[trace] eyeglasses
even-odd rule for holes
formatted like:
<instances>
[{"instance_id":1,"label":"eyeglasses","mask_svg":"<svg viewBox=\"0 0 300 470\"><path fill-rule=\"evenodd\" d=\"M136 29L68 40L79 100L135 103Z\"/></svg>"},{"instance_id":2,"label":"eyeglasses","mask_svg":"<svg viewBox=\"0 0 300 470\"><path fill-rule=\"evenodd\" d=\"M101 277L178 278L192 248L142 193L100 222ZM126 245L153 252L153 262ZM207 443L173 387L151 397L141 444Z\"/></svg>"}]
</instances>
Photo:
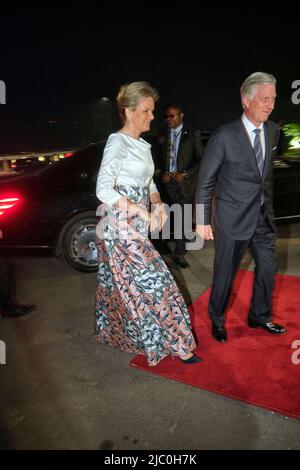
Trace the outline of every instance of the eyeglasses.
<instances>
[{"instance_id":1,"label":"eyeglasses","mask_svg":"<svg viewBox=\"0 0 300 470\"><path fill-rule=\"evenodd\" d=\"M167 114L164 116L166 119L171 118L173 118L179 114L180 113L176 113L172 114Z\"/></svg>"}]
</instances>

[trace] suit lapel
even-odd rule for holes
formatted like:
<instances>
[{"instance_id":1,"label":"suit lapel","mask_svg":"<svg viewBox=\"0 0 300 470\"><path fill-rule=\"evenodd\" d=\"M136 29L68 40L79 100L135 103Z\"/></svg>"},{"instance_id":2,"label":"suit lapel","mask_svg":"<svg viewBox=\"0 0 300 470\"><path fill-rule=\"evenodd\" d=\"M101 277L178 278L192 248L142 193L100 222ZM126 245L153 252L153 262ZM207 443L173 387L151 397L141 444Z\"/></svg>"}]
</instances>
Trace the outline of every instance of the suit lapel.
<instances>
[{"instance_id":1,"label":"suit lapel","mask_svg":"<svg viewBox=\"0 0 300 470\"><path fill-rule=\"evenodd\" d=\"M163 153L164 159L165 171L169 171L170 163L170 130L168 127L165 132L164 146Z\"/></svg>"},{"instance_id":2,"label":"suit lapel","mask_svg":"<svg viewBox=\"0 0 300 470\"><path fill-rule=\"evenodd\" d=\"M242 149L244 154L247 156L252 167L259 178L261 179L261 177L257 164L256 159L250 139L247 131L245 128L241 119L240 118L237 122L237 138Z\"/></svg>"},{"instance_id":3,"label":"suit lapel","mask_svg":"<svg viewBox=\"0 0 300 470\"><path fill-rule=\"evenodd\" d=\"M265 161L263 175L263 180L268 173L267 168L267 166L271 164L272 162L272 157L271 159L272 153L271 136L270 129L268 123L267 121L264 125L265 145Z\"/></svg>"},{"instance_id":4,"label":"suit lapel","mask_svg":"<svg viewBox=\"0 0 300 470\"><path fill-rule=\"evenodd\" d=\"M188 131L186 126L184 124L183 126L180 135L180 137L177 155L177 165L180 166L184 166L183 157L184 157L182 154L182 146L188 135Z\"/></svg>"}]
</instances>

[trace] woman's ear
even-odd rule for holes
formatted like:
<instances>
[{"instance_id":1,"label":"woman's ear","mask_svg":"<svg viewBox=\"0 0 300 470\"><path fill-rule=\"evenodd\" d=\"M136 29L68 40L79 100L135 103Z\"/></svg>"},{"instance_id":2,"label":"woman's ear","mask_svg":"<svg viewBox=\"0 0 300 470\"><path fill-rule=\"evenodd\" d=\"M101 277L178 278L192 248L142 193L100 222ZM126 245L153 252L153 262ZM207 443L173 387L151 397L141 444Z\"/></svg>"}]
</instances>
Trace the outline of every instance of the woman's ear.
<instances>
[{"instance_id":1,"label":"woman's ear","mask_svg":"<svg viewBox=\"0 0 300 470\"><path fill-rule=\"evenodd\" d=\"M132 110L131 108L126 107L124 110L124 112L126 120L130 121L131 120Z\"/></svg>"}]
</instances>

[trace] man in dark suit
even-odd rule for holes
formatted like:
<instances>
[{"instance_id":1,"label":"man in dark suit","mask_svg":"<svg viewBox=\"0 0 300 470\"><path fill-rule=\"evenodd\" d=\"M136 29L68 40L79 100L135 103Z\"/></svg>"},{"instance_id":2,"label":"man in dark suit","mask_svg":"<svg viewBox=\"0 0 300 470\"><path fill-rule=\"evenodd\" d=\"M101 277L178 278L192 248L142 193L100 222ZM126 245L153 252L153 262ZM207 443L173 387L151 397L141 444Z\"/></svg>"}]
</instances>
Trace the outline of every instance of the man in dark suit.
<instances>
[{"instance_id":1,"label":"man in dark suit","mask_svg":"<svg viewBox=\"0 0 300 470\"><path fill-rule=\"evenodd\" d=\"M221 127L214 132L205 149L200 169L196 193L197 213L198 221L200 208L204 208L204 221L198 222L197 233L206 240L215 239L215 255L213 283L209 305L209 312L212 322L213 337L218 341L223 342L228 340L224 322L224 314L230 294L232 282L242 257L249 246L256 265L252 298L248 318L248 326L252 328L260 327L270 333L279 334L287 331L280 325L272 323L271 312L271 298L276 269L275 252L276 231L273 221L272 188L272 174L273 170L272 153L276 148L278 137L278 125L267 120L274 107L276 95L276 79L270 74L258 72L249 76L241 86L241 97L244 113L239 120Z\"/></svg>"},{"instance_id":2,"label":"man in dark suit","mask_svg":"<svg viewBox=\"0 0 300 470\"><path fill-rule=\"evenodd\" d=\"M156 143L153 147L154 158L156 169L156 179L163 201L169 205L178 204L181 209L181 220L176 219L176 212L174 215L174 224L176 227L176 222L180 222L181 228L180 233L174 230L179 238L175 238L174 262L183 269L189 266L184 257L186 250L186 241L184 233L184 225L185 205L189 205L190 211L193 203L195 188L203 149L200 131L191 128L183 123L184 114L180 106L171 104L165 108L165 116L167 128L160 133L157 137Z\"/></svg>"},{"instance_id":3,"label":"man in dark suit","mask_svg":"<svg viewBox=\"0 0 300 470\"><path fill-rule=\"evenodd\" d=\"M12 298L11 285L9 273L6 264L0 256L0 313L2 317L6 318L15 318L23 316L31 312L35 307L34 305L17 305L13 302ZM0 229L0 238L2 238L2 232Z\"/></svg>"}]
</instances>

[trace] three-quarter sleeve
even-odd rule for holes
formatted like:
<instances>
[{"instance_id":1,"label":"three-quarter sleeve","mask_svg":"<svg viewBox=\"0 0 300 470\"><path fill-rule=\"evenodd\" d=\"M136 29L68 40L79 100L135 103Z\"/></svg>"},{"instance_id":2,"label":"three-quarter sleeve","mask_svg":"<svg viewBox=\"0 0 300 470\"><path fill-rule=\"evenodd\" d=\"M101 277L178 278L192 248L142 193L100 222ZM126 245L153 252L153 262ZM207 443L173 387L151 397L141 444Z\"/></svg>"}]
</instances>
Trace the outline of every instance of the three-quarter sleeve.
<instances>
[{"instance_id":1,"label":"three-quarter sleeve","mask_svg":"<svg viewBox=\"0 0 300 470\"><path fill-rule=\"evenodd\" d=\"M99 200L109 205L113 205L122 195L114 189L117 179L128 152L125 145L119 140L115 134L109 137L105 148L97 179L96 194Z\"/></svg>"},{"instance_id":2,"label":"three-quarter sleeve","mask_svg":"<svg viewBox=\"0 0 300 470\"><path fill-rule=\"evenodd\" d=\"M149 188L150 194L157 192L159 192L154 182L153 178L152 177L150 183Z\"/></svg>"}]
</instances>

